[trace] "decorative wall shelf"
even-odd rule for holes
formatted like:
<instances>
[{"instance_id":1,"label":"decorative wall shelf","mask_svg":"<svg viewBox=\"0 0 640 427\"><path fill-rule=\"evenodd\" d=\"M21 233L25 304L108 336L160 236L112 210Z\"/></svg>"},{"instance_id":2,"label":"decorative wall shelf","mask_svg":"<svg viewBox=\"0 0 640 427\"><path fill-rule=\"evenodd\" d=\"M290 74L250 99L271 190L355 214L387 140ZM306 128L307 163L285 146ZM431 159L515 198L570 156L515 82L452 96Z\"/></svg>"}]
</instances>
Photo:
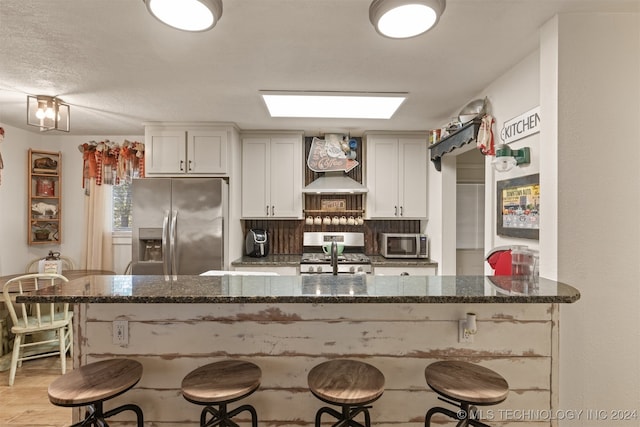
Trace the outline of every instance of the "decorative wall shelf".
<instances>
[{"instance_id":1,"label":"decorative wall shelf","mask_svg":"<svg viewBox=\"0 0 640 427\"><path fill-rule=\"evenodd\" d=\"M462 127L454 133L443 138L438 142L430 146L430 157L435 166L436 170L441 171L441 159L445 154L462 147L471 142L475 141L481 124L481 118L476 118Z\"/></svg>"},{"instance_id":2,"label":"decorative wall shelf","mask_svg":"<svg viewBox=\"0 0 640 427\"><path fill-rule=\"evenodd\" d=\"M27 233L27 240L29 245L61 244L62 193L61 182L61 152L54 152L29 149L28 154L28 167L27 178L28 182Z\"/></svg>"}]
</instances>

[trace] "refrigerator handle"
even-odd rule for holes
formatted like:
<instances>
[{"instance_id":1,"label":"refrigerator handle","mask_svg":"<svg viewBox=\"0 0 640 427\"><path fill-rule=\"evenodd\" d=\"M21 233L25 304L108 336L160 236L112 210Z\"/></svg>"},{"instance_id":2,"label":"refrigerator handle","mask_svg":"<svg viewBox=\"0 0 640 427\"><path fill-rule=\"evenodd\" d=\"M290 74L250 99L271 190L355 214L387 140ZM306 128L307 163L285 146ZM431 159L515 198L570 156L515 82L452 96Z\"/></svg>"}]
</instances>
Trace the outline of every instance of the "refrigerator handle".
<instances>
[{"instance_id":1,"label":"refrigerator handle","mask_svg":"<svg viewBox=\"0 0 640 427\"><path fill-rule=\"evenodd\" d=\"M171 225L170 243L171 251L171 269L173 276L174 280L176 280L178 271L177 266L177 253L176 240L177 232L176 227L178 211L174 210L172 214Z\"/></svg>"},{"instance_id":2,"label":"refrigerator handle","mask_svg":"<svg viewBox=\"0 0 640 427\"><path fill-rule=\"evenodd\" d=\"M169 229L168 231L169 223L169 215L170 215L169 211L165 211L163 222L162 233L162 247L163 259L162 257L163 265L163 273L165 277L165 280L169 280L168 264L169 262L168 255L169 257L168 244L168 237Z\"/></svg>"}]
</instances>

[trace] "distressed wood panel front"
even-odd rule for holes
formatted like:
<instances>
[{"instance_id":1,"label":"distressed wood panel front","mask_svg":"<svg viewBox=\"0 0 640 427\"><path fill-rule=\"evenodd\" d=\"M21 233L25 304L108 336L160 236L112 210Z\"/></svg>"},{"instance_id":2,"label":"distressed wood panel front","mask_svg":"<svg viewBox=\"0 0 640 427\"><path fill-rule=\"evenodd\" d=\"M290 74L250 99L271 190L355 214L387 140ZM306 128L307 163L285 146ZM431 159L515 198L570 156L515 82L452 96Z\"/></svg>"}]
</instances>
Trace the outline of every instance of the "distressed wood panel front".
<instances>
[{"instance_id":1,"label":"distressed wood panel front","mask_svg":"<svg viewBox=\"0 0 640 427\"><path fill-rule=\"evenodd\" d=\"M240 328L238 323L222 323L206 321L190 322L141 322L129 321L129 345L119 348L123 354L148 354L149 347L153 347L153 354L170 355L182 354L187 350L193 354L213 354L224 356L233 354L262 355L313 355L335 357L343 354L358 355L389 355L394 356L421 355L428 357L435 355L446 355L455 351L469 356L489 353L501 356L549 356L551 352L547 323L530 322L519 324L511 322L478 322L478 333L472 346L458 343L458 323L447 321L404 322L346 321L327 324L322 322L267 323L243 322ZM97 353L114 352L114 346L111 342L112 322L88 322L86 329L88 335L97 339L92 348Z\"/></svg>"},{"instance_id":2,"label":"distressed wood panel front","mask_svg":"<svg viewBox=\"0 0 640 427\"><path fill-rule=\"evenodd\" d=\"M244 321L259 321L257 322L316 320L329 321L347 319L355 321L362 320L452 320L465 318L465 313L470 311L476 313L478 320L531 321L551 321L554 308L551 304L374 304L305 304L283 303L281 304L119 304L118 309L114 310L113 304L87 304L87 319L112 321L114 318L134 320L166 320L187 321L206 320L227 322Z\"/></svg>"},{"instance_id":3,"label":"distressed wood panel front","mask_svg":"<svg viewBox=\"0 0 640 427\"><path fill-rule=\"evenodd\" d=\"M308 391L306 379L310 368L325 360L338 357L362 360L377 366L386 375L385 394L372 406L372 420L376 426L423 426L426 410L433 405L445 406L425 384L424 368L434 361L452 358L472 361L500 372L510 383L510 395L504 403L493 407L493 419L489 424L496 426L538 427L555 425L553 421L542 419L517 419L515 410L550 411L555 398L553 371L554 353L557 349L556 306L540 304L276 304L89 304L76 308L78 339L76 362L86 363L110 357L126 356L140 361L144 367L143 378L136 388L113 401L114 406L125 401L139 404L145 412L145 424L153 426L196 425L201 408L184 400L179 388L183 377L190 371L207 363L232 357L253 361L263 369L261 388L245 401L256 406L262 426L313 426L315 413L323 404ZM475 311L478 317L478 333L473 344L457 343L458 320L467 311ZM112 322L116 319L129 319L129 345L121 346L111 344ZM127 414L120 414L113 425L127 425L132 418ZM454 425L443 418L434 418L434 425ZM249 424L241 417L241 425Z\"/></svg>"}]
</instances>

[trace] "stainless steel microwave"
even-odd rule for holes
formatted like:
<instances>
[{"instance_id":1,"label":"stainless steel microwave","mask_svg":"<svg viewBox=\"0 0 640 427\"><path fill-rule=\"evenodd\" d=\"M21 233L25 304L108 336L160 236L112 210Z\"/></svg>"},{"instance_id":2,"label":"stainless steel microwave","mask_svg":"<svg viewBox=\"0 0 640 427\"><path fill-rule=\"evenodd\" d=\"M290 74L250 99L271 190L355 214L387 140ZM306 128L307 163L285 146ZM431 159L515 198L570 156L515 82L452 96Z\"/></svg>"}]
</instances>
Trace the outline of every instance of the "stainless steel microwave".
<instances>
[{"instance_id":1,"label":"stainless steel microwave","mask_svg":"<svg viewBox=\"0 0 640 427\"><path fill-rule=\"evenodd\" d=\"M386 258L428 258L428 240L427 235L423 234L409 233L380 233L380 254Z\"/></svg>"}]
</instances>

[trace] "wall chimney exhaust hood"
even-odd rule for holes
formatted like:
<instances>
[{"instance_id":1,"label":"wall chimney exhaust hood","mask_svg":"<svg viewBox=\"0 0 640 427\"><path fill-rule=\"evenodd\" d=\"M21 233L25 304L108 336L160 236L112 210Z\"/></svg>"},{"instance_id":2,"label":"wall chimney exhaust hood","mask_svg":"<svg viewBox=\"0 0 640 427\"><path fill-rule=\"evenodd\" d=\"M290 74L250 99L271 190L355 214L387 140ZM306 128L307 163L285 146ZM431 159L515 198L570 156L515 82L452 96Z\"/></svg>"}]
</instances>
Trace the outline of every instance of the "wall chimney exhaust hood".
<instances>
[{"instance_id":1,"label":"wall chimney exhaust hood","mask_svg":"<svg viewBox=\"0 0 640 427\"><path fill-rule=\"evenodd\" d=\"M319 177L304 188L302 193L331 194L360 194L367 193L368 189L360 183L341 172L337 171L331 172L324 172L324 175Z\"/></svg>"}]
</instances>

